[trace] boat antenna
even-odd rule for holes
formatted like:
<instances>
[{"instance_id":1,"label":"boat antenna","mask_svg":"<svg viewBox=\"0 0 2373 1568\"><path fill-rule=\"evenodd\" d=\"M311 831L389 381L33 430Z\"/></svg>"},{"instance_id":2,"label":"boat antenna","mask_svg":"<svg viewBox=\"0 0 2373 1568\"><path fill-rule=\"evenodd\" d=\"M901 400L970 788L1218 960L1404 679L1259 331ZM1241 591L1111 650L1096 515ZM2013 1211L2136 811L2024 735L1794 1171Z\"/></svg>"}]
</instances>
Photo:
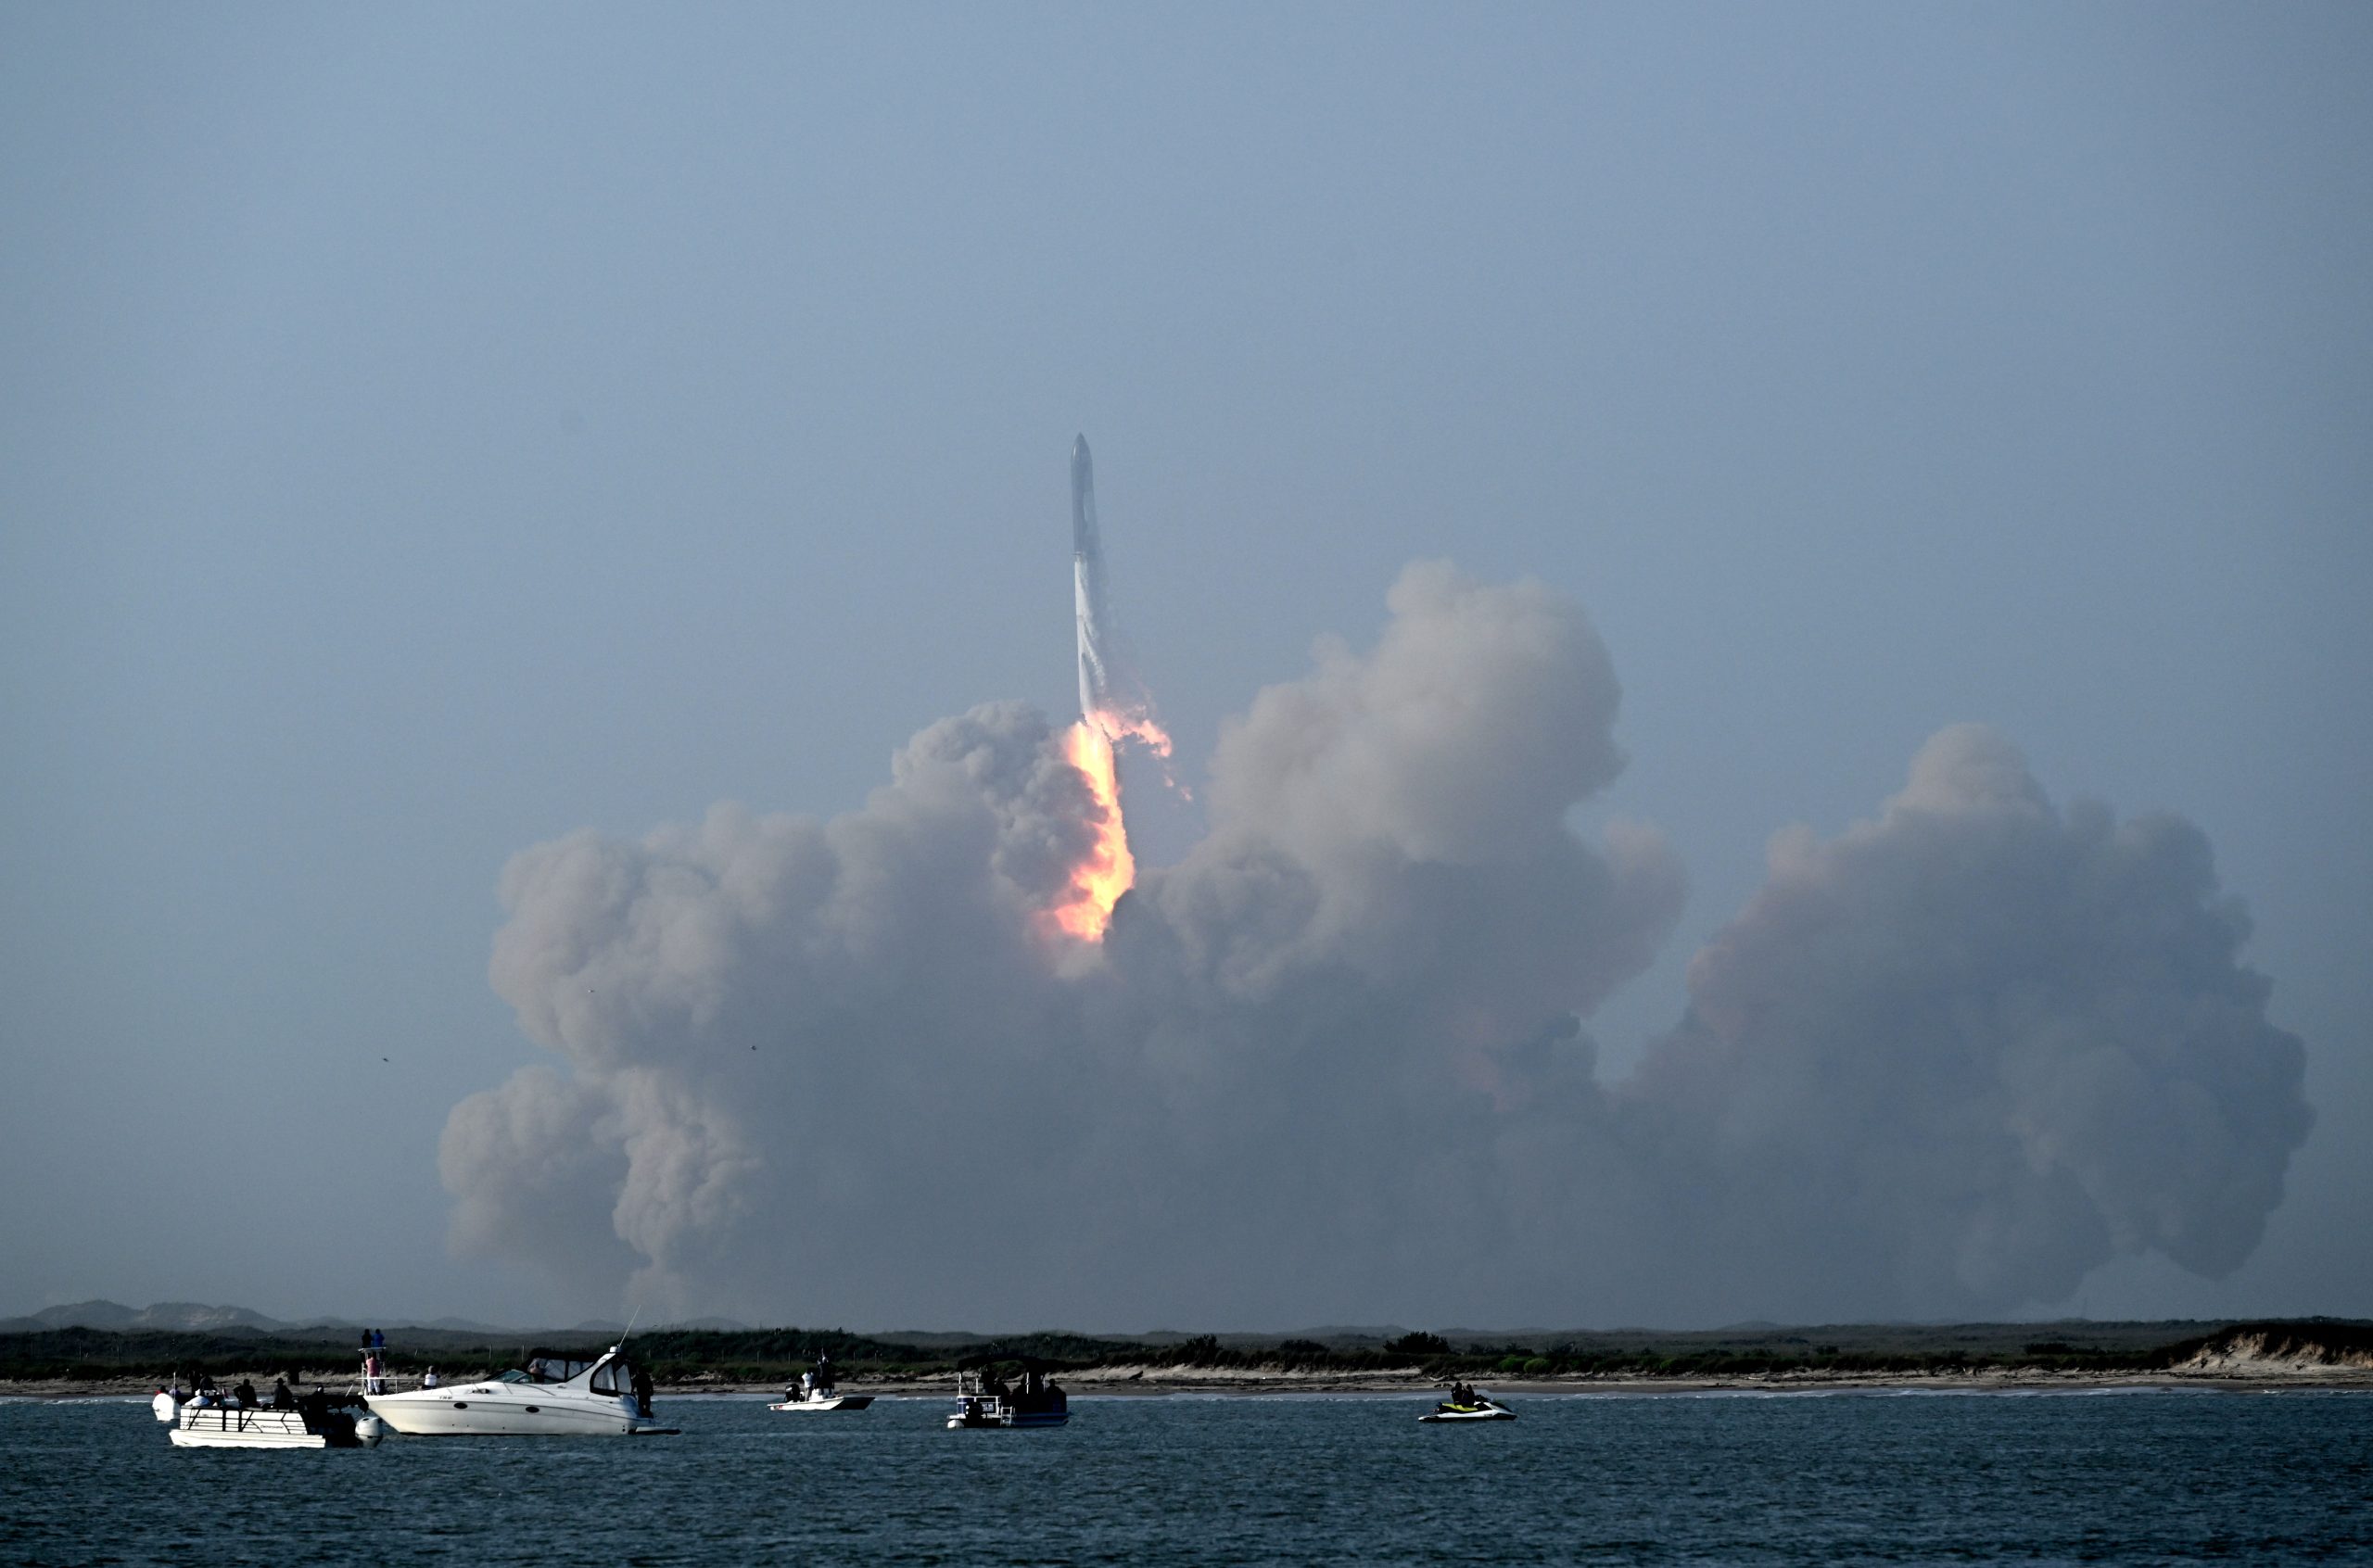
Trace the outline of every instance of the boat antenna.
<instances>
[{"instance_id":1,"label":"boat antenna","mask_svg":"<svg viewBox=\"0 0 2373 1568\"><path fill-rule=\"evenodd\" d=\"M630 1336L634 1326L639 1318L640 1309L638 1305L630 1314L629 1323L622 1334L618 1346L613 1348L622 1348Z\"/></svg>"}]
</instances>

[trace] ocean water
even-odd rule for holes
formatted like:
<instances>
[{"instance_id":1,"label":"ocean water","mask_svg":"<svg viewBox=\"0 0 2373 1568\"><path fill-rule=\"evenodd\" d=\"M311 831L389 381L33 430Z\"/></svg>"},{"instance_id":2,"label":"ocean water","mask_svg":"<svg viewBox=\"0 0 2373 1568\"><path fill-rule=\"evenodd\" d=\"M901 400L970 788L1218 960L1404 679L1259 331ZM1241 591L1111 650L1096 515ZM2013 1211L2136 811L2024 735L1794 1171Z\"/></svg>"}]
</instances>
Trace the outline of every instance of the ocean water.
<instances>
[{"instance_id":1,"label":"ocean water","mask_svg":"<svg viewBox=\"0 0 2373 1568\"><path fill-rule=\"evenodd\" d=\"M1516 1423L1421 1426L1418 1397L1078 1397L1066 1430L947 1433L945 1399L885 1398L862 1415L776 1415L752 1397L662 1400L682 1436L641 1439L390 1439L372 1451L176 1450L143 1401L0 1402L0 1563L500 1563L1153 1564L1502 1562L2373 1562L2373 1394L2148 1392L2066 1395L1583 1396L1516 1398Z\"/></svg>"}]
</instances>

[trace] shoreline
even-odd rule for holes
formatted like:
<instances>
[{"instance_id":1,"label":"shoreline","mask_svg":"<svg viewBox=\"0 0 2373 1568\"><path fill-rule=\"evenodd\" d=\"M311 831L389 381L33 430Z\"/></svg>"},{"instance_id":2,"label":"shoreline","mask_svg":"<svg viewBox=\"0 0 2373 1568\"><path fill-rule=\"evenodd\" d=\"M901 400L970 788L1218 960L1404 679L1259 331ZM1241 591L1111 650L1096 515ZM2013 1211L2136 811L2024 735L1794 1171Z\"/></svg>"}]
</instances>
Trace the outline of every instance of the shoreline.
<instances>
[{"instance_id":1,"label":"shoreline","mask_svg":"<svg viewBox=\"0 0 2373 1568\"><path fill-rule=\"evenodd\" d=\"M2304 1369L2276 1365L2188 1372L2065 1372L2038 1369L2007 1369L1962 1372L1836 1373L1796 1372L1725 1376L1572 1375L1558 1377L1472 1377L1478 1387L1517 1397L1714 1393L1843 1394L1869 1392L2016 1393L2178 1389L2232 1393L2373 1391L2373 1368L2343 1366ZM1416 1396L1441 1391L1449 1385L1415 1371L1362 1375L1175 1369L1092 1368L1061 1376L1073 1397L1263 1396L1284 1394ZM152 1378L0 1380L0 1400L44 1400L150 1397L158 1385ZM783 1384L717 1378L657 1384L657 1397L780 1397ZM877 1379L844 1376L844 1390L882 1396L950 1397L951 1379ZM356 1383L353 1372L345 1369L336 1375L303 1379L338 1392ZM244 1374L268 1382L277 1372L258 1368ZM217 1378L227 1385L240 1373Z\"/></svg>"}]
</instances>

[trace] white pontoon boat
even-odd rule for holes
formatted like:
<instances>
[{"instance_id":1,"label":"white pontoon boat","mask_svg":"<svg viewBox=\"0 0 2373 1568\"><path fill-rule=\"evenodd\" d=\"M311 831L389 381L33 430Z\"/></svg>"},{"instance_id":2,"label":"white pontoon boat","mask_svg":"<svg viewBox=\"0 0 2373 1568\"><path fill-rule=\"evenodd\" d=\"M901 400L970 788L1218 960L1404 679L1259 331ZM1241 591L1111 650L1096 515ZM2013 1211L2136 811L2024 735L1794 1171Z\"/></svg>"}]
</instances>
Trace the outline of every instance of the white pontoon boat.
<instances>
[{"instance_id":1,"label":"white pontoon boat","mask_svg":"<svg viewBox=\"0 0 2373 1568\"><path fill-rule=\"evenodd\" d=\"M958 1408L945 1423L949 1430L1058 1427L1068 1423L1067 1396L1050 1378L1060 1364L1026 1356L989 1354L967 1358L958 1363ZM1009 1385L1004 1381L1000 1368L1019 1365L1019 1382Z\"/></svg>"},{"instance_id":2,"label":"white pontoon boat","mask_svg":"<svg viewBox=\"0 0 2373 1568\"><path fill-rule=\"evenodd\" d=\"M184 1447L278 1448L309 1448L374 1447L383 1439L385 1428L377 1418L338 1408L351 1401L317 1393L299 1399L294 1408L275 1408L190 1399L184 1404L168 1436L175 1446Z\"/></svg>"}]
</instances>

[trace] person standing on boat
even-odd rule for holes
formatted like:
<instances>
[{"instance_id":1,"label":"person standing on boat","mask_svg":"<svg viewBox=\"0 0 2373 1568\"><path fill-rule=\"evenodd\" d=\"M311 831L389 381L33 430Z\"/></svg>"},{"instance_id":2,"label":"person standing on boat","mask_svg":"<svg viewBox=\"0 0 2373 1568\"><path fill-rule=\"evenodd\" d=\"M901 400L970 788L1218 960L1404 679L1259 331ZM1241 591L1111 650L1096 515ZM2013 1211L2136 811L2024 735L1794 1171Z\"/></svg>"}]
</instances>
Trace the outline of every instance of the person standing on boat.
<instances>
[{"instance_id":1,"label":"person standing on boat","mask_svg":"<svg viewBox=\"0 0 2373 1568\"><path fill-rule=\"evenodd\" d=\"M638 1362L631 1370L630 1387L638 1407L638 1413L645 1419L652 1416L653 1384L649 1372Z\"/></svg>"},{"instance_id":2,"label":"person standing on boat","mask_svg":"<svg viewBox=\"0 0 2373 1568\"><path fill-rule=\"evenodd\" d=\"M433 1389L438 1386L438 1376L433 1365L426 1369L423 1378L421 1386L425 1389Z\"/></svg>"},{"instance_id":3,"label":"person standing on boat","mask_svg":"<svg viewBox=\"0 0 2373 1568\"><path fill-rule=\"evenodd\" d=\"M288 1410L296 1409L296 1399L286 1377L276 1378L271 1399L271 1408L275 1410Z\"/></svg>"}]
</instances>

